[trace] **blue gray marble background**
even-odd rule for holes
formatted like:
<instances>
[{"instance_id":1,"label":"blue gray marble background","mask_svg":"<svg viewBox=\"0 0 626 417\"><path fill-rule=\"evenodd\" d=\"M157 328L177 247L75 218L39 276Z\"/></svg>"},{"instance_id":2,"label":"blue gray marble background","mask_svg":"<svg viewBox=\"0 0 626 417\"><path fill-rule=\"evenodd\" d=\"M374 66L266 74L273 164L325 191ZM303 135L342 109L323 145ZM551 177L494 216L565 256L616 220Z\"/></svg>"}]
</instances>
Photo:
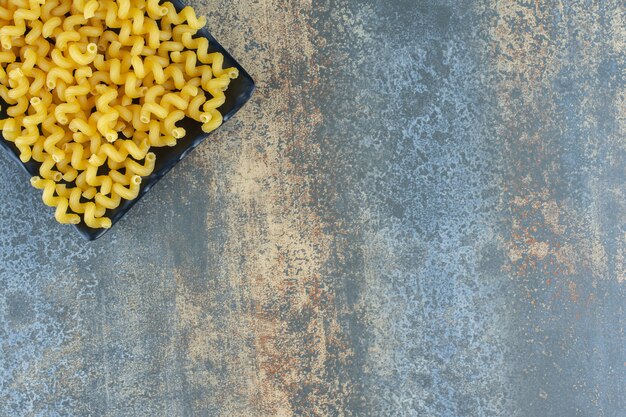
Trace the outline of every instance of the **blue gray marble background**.
<instances>
[{"instance_id":1,"label":"blue gray marble background","mask_svg":"<svg viewBox=\"0 0 626 417\"><path fill-rule=\"evenodd\" d=\"M255 77L259 89L244 110L171 172L104 238L87 244L69 227L58 225L24 175L5 155L0 156L0 416L589 416L626 417L626 87L625 80L626 10L622 1L534 0L319 0L203 0L190 3L209 20L209 29Z\"/></svg>"}]
</instances>

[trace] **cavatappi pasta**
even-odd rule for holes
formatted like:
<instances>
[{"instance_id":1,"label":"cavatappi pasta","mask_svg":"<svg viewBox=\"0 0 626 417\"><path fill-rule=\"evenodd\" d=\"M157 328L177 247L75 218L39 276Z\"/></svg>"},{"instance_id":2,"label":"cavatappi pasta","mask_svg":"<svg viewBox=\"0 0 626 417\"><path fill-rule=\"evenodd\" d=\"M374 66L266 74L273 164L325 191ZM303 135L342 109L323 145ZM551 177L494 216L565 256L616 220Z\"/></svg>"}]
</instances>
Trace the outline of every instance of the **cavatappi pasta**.
<instances>
[{"instance_id":1,"label":"cavatappi pasta","mask_svg":"<svg viewBox=\"0 0 626 417\"><path fill-rule=\"evenodd\" d=\"M205 18L196 16L192 8L186 6L179 14L170 2L160 3L156 0L0 0L0 96L7 105L8 118L0 120L0 126L4 139L14 143L23 162L34 160L40 163L39 176L31 178L31 184L42 191L43 203L55 208L55 218L59 223L72 224L83 222L91 228L108 228L112 224L105 211L117 208L123 201L137 198L142 178L153 173L156 156L149 148L174 145L186 135L185 129L177 125L185 116L196 120L207 133L222 125L222 116L218 109L225 101L224 92L239 72L234 68L223 68L223 55L209 52L207 38L193 36L207 23Z\"/></svg>"}]
</instances>

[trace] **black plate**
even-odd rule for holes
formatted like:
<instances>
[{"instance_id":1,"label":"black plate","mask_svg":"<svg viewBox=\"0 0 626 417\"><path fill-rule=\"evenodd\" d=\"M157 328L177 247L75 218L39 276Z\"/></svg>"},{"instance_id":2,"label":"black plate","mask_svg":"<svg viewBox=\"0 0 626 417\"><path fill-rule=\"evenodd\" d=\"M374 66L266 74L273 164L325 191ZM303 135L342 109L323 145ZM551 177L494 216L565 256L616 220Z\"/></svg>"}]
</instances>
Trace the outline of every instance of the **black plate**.
<instances>
[{"instance_id":1,"label":"black plate","mask_svg":"<svg viewBox=\"0 0 626 417\"><path fill-rule=\"evenodd\" d=\"M144 177L142 183L138 197L132 201L123 200L121 205L113 210L108 210L106 214L111 220L114 225L163 177L179 162L184 158L210 135L201 130L201 124L187 117L177 125L185 128L187 135L173 147L151 148L151 152L155 153L157 157L154 171L149 177ZM224 56L224 68L235 67L239 70L239 77L231 82L228 89L225 93L227 101L218 109L223 115L224 123L235 115L250 98L255 88L254 80L235 59L224 49L206 29L201 29L196 36L202 36L208 39L211 52L221 52ZM40 163L31 160L25 164L20 161L19 152L14 144L3 139L0 143L0 147L6 150L12 159L25 169L29 176L38 175ZM104 235L109 229L92 229L82 222L74 226L81 235L88 240L92 241ZM177 0L170 0L179 12L186 5ZM6 103L2 103L1 118L6 118Z\"/></svg>"}]
</instances>

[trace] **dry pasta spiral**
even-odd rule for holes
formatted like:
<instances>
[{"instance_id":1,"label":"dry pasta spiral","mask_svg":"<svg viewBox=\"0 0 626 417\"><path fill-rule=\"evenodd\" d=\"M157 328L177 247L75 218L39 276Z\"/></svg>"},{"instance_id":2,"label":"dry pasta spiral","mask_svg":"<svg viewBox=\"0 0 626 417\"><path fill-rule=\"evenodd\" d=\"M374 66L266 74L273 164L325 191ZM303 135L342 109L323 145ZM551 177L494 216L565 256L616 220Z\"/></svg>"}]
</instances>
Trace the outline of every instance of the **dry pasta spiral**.
<instances>
[{"instance_id":1,"label":"dry pasta spiral","mask_svg":"<svg viewBox=\"0 0 626 417\"><path fill-rule=\"evenodd\" d=\"M207 23L203 16L198 17L190 6L177 12L172 3L155 0L0 0L0 80L0 97L6 104L7 118L0 120L0 129L4 138L15 145L23 162L33 160L39 163L39 175L31 178L31 184L42 192L42 202L55 208L55 218L59 223L74 224L82 222L93 228L108 228L112 224L106 213L139 196L142 178L152 175L158 158L150 148L174 145L188 133L179 123L187 117L199 122L205 132L218 128L223 119L218 109L225 101L225 91L238 73L236 68L224 68L224 56L210 51L208 40L195 34Z\"/></svg>"}]
</instances>

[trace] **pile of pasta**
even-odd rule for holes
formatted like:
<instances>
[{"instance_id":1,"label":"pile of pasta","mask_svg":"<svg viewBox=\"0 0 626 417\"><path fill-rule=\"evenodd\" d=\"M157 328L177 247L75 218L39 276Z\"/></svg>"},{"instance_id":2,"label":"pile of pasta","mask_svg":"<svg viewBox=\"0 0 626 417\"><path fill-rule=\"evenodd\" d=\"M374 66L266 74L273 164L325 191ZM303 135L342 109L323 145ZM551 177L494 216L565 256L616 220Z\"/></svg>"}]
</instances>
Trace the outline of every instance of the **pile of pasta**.
<instances>
[{"instance_id":1,"label":"pile of pasta","mask_svg":"<svg viewBox=\"0 0 626 417\"><path fill-rule=\"evenodd\" d=\"M107 211L137 197L142 178L151 174L155 165L155 154L149 150L153 147L173 146L186 135L185 129L176 125L186 117L196 120L207 133L222 125L222 116L218 110L225 100L224 91L239 72L234 68L223 68L223 55L209 52L207 38L193 36L207 23L205 18L196 16L192 8L186 7L178 14L171 2L160 3L156 0L0 0L0 96L8 105L8 118L0 121L0 128L5 139L14 143L23 162L33 160L40 163L39 176L31 178L31 185L42 190L44 203L56 208L55 217L60 223L77 224L83 221L91 228L110 228L111 220L105 216Z\"/></svg>"}]
</instances>

